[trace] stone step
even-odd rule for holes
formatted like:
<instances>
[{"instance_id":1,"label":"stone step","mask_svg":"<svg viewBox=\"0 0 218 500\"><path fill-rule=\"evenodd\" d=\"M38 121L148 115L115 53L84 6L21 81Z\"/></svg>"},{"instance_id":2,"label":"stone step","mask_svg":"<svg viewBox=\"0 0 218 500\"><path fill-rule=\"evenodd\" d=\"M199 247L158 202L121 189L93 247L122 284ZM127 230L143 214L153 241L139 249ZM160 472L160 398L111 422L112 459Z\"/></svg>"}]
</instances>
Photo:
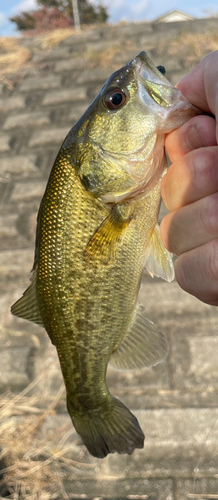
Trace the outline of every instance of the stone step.
<instances>
[{"instance_id":1,"label":"stone step","mask_svg":"<svg viewBox=\"0 0 218 500\"><path fill-rule=\"evenodd\" d=\"M209 478L218 480L218 408L210 409L176 408L178 409L143 410L134 412L145 435L144 449L134 451L132 455L109 454L104 460L96 459L89 454L76 434L72 433L65 443L66 449L66 457L79 462L78 467L82 478L92 478L94 473L97 481L119 480L164 479L172 479L200 478L204 475ZM61 432L70 434L71 422L69 415L54 415L45 420L40 431L41 438L47 436L48 446L51 441L55 447L62 440ZM83 464L90 464L89 468ZM103 493L99 491L97 497Z\"/></svg>"}]
</instances>

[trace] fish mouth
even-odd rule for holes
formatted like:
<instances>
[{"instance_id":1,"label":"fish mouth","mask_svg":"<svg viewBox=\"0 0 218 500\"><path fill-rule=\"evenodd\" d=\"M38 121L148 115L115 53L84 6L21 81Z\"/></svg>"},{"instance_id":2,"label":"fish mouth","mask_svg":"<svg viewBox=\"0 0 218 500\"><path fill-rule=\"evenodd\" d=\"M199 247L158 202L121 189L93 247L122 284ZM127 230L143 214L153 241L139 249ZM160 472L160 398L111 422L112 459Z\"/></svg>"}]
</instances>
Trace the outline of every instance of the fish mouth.
<instances>
[{"instance_id":1,"label":"fish mouth","mask_svg":"<svg viewBox=\"0 0 218 500\"><path fill-rule=\"evenodd\" d=\"M172 85L167 79L157 68L151 60L148 55L145 51L141 51L131 62L131 65L142 79L158 84L167 85L172 87Z\"/></svg>"},{"instance_id":2,"label":"fish mouth","mask_svg":"<svg viewBox=\"0 0 218 500\"><path fill-rule=\"evenodd\" d=\"M157 68L150 59L148 55L145 51L141 51L131 62L132 67L135 72L138 82L138 93L141 103L154 112L160 117L162 124L160 127L162 131L165 129L165 133L180 126L189 119L199 114L200 110L191 104L183 95L180 90L173 86L161 72Z\"/></svg>"},{"instance_id":3,"label":"fish mouth","mask_svg":"<svg viewBox=\"0 0 218 500\"><path fill-rule=\"evenodd\" d=\"M162 119L167 115L167 109L172 108L178 100L179 92L165 77L157 68L150 59L148 55L145 51L141 51L131 63L138 85L138 96L141 103L152 113L157 115Z\"/></svg>"}]
</instances>

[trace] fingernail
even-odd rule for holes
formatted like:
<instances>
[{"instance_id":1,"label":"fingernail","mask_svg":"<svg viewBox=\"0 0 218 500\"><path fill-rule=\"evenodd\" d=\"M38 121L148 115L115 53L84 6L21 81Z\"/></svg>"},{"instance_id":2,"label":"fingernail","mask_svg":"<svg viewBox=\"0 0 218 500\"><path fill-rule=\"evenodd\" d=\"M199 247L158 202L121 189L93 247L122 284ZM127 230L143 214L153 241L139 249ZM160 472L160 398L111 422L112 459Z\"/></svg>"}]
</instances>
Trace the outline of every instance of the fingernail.
<instances>
[{"instance_id":1,"label":"fingernail","mask_svg":"<svg viewBox=\"0 0 218 500\"><path fill-rule=\"evenodd\" d=\"M197 125L191 125L188 129L186 133L186 140L188 145L191 151L192 150L197 149L204 146L204 142L200 135L196 126Z\"/></svg>"}]
</instances>

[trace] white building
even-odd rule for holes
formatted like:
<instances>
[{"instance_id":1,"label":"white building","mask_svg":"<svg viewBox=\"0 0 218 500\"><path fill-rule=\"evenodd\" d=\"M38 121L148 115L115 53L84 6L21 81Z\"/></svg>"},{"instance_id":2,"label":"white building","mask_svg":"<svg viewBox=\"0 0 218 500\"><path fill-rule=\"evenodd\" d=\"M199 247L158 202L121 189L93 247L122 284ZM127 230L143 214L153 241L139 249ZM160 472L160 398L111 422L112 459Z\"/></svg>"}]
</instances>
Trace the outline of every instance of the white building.
<instances>
[{"instance_id":1,"label":"white building","mask_svg":"<svg viewBox=\"0 0 218 500\"><path fill-rule=\"evenodd\" d=\"M185 21L192 20L195 18L181 11L177 10L173 10L169 12L168 12L162 16L156 19L155 22L170 22Z\"/></svg>"}]
</instances>

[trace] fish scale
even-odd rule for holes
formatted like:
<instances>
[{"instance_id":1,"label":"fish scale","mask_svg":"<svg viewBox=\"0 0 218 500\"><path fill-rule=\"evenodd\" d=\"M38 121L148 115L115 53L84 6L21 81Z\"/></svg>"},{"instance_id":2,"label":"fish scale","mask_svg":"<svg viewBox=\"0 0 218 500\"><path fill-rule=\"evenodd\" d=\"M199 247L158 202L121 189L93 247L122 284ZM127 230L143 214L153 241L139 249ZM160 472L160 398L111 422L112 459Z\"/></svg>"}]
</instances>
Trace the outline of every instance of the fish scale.
<instances>
[{"instance_id":1,"label":"fish scale","mask_svg":"<svg viewBox=\"0 0 218 500\"><path fill-rule=\"evenodd\" d=\"M167 355L167 344L164 337L146 317L144 308L137 303L137 299L143 267L151 274L172 281L174 274L172 258L161 242L157 220L160 203L160 183L166 169L166 158L164 152L164 134L179 126L197 113L195 109L152 63L146 53L142 52L132 61L111 76L86 112L68 134L55 161L39 211L37 227L36 248L31 284L20 299L12 307L12 313L44 326L57 350L66 387L68 412L76 429L90 453L100 459L113 452L132 454L135 448L143 448L144 435L136 418L123 403L110 394L105 381L108 362L120 369L130 369L158 364Z\"/></svg>"}]
</instances>

